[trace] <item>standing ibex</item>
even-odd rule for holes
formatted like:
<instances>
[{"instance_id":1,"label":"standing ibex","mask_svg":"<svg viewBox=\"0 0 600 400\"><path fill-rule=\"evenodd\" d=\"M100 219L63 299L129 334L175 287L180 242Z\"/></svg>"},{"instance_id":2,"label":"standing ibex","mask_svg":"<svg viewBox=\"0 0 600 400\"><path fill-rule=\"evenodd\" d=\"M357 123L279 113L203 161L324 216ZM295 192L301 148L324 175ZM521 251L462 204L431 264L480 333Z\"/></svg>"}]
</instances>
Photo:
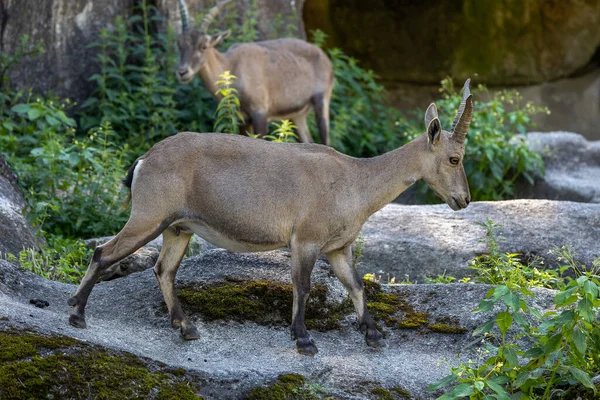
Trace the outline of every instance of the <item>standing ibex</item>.
<instances>
[{"instance_id":1,"label":"standing ibex","mask_svg":"<svg viewBox=\"0 0 600 400\"><path fill-rule=\"evenodd\" d=\"M291 332L301 354L315 354L317 349L304 324L305 307L309 294L311 273L319 253L325 253L336 275L348 290L356 310L361 329L365 328L367 345L384 346L383 338L367 310L362 282L352 265L351 247L367 218L421 178L454 210L466 208L470 201L470 193L462 162L464 155L464 140L471 120L473 107L467 79L461 104L450 132L442 130L435 105L431 104L425 114L426 133L394 151L369 159L351 158L328 147L312 144L277 143L226 134L179 133L156 144L130 167L125 183L131 190L132 211L129 221L112 240L96 248L89 268L77 291L67 302L76 308L68 320L74 327L86 327L84 311L89 295L101 272L163 233L163 247L154 269L174 326L180 328L183 339L198 339L199 332L183 312L174 290L175 274L193 232L217 246L236 252L253 252L288 247L292 249L293 317Z\"/></svg>"},{"instance_id":2,"label":"standing ibex","mask_svg":"<svg viewBox=\"0 0 600 400\"><path fill-rule=\"evenodd\" d=\"M267 133L269 120L291 119L296 126L300 142L312 142L306 119L310 111L314 109L322 144L329 145L329 106L334 80L332 65L325 53L317 47L302 40L290 38L237 44L233 46L225 53L220 53L215 47L220 41L230 35L230 30L210 35L206 31L217 13L232 0L222 0L207 13L199 29L188 29L188 15L184 0L179 0L183 32L178 41L181 57L177 75L180 82L188 82L198 73L207 89L214 94L217 89L215 84L221 74L228 70L237 77L233 85L238 92L242 112L247 122L252 124L255 133L262 135Z\"/></svg>"}]
</instances>

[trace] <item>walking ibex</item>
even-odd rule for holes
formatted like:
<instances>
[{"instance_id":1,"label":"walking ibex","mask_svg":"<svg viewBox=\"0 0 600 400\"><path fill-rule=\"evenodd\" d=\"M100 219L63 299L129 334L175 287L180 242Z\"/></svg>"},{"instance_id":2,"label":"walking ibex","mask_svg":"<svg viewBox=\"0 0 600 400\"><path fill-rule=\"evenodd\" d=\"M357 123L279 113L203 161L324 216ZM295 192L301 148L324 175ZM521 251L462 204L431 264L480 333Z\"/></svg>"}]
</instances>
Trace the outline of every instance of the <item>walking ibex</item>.
<instances>
[{"instance_id":1,"label":"walking ibex","mask_svg":"<svg viewBox=\"0 0 600 400\"><path fill-rule=\"evenodd\" d=\"M352 265L351 247L367 218L421 178L454 210L466 208L470 201L470 193L462 162L464 155L464 140L471 120L473 107L467 79L461 104L450 132L442 130L435 105L431 104L425 113L426 133L402 147L374 158L360 159L344 155L329 147L312 144L278 143L225 134L179 133L156 144L132 165L124 182L131 190L132 209L130 218L122 230L110 241L96 248L88 270L77 291L67 302L76 308L68 320L74 327L86 327L84 311L89 295L101 272L163 233L163 247L154 269L174 326L179 328L184 339L198 339L199 332L183 312L174 290L175 276L184 252L193 233L216 245L235 252L253 252L288 247L292 250L293 314L291 333L301 354L315 354L317 349L304 324L305 307L309 294L311 273L319 253L325 253L335 274L348 290L357 312L360 326L366 333L366 343L372 346L383 346L384 341L367 309L362 282Z\"/></svg>"},{"instance_id":2,"label":"walking ibex","mask_svg":"<svg viewBox=\"0 0 600 400\"><path fill-rule=\"evenodd\" d=\"M195 74L199 74L206 88L214 95L217 89L216 82L222 73L228 70L237 77L233 85L238 92L242 113L248 125L254 127L254 132L263 136L267 133L269 120L291 119L296 126L299 139L303 142L312 142L306 119L310 111L314 109L322 144L329 145L329 106L334 80L332 65L325 53L317 47L302 40L290 38L237 44L233 46L225 53L220 53L215 47L220 41L230 35L229 30L211 35L207 33L209 25L218 13L230 0L221 1L207 13L199 29L188 29L188 15L184 0L180 0L182 31L178 41L181 57L177 73L178 80L183 83L192 80Z\"/></svg>"}]
</instances>

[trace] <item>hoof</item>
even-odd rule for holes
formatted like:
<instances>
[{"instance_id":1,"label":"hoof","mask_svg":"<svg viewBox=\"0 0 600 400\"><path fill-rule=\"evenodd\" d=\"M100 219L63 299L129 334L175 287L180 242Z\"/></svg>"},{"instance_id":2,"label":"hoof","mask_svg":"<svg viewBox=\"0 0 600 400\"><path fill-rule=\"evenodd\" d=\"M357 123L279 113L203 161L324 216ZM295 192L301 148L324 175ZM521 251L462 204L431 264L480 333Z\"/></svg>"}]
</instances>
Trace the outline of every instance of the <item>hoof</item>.
<instances>
[{"instance_id":1,"label":"hoof","mask_svg":"<svg viewBox=\"0 0 600 400\"><path fill-rule=\"evenodd\" d=\"M76 297L74 296L70 298L69 298L67 302L69 306L76 306L78 303L78 301Z\"/></svg>"},{"instance_id":2,"label":"hoof","mask_svg":"<svg viewBox=\"0 0 600 400\"><path fill-rule=\"evenodd\" d=\"M373 330L371 331L367 331L367 333L365 336L366 342L368 346L376 348L382 348L387 346L387 344L383 337L383 335L377 330Z\"/></svg>"},{"instance_id":3,"label":"hoof","mask_svg":"<svg viewBox=\"0 0 600 400\"><path fill-rule=\"evenodd\" d=\"M308 338L298 338L296 341L296 345L298 353L303 355L314 356L318 351L313 339L310 337L306 337Z\"/></svg>"},{"instance_id":4,"label":"hoof","mask_svg":"<svg viewBox=\"0 0 600 400\"><path fill-rule=\"evenodd\" d=\"M69 324L77 328L85 329L87 327L85 319L85 317L81 315L77 314L71 314L69 317Z\"/></svg>"},{"instance_id":5,"label":"hoof","mask_svg":"<svg viewBox=\"0 0 600 400\"><path fill-rule=\"evenodd\" d=\"M200 338L200 336L199 332L195 326L193 325L188 325L185 329L183 325L181 328L181 337L186 340L196 340Z\"/></svg>"}]
</instances>

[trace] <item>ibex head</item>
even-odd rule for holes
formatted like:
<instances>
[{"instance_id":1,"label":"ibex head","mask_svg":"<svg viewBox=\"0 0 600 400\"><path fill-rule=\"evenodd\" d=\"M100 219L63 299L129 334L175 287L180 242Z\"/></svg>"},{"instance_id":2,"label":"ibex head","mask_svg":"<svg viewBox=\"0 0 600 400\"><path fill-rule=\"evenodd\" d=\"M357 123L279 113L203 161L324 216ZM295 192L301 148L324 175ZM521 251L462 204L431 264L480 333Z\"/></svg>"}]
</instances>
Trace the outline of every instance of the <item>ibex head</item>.
<instances>
[{"instance_id":1,"label":"ibex head","mask_svg":"<svg viewBox=\"0 0 600 400\"><path fill-rule=\"evenodd\" d=\"M427 173L423 178L432 189L455 211L466 208L471 200L469 188L463 165L463 159L465 150L464 141L472 118L473 104L469 88L470 78L464 84L462 100L450 132L441 129L436 106L432 103L425 112L425 125L427 129L426 133L428 142L428 149L425 162L430 165L423 169Z\"/></svg>"},{"instance_id":2,"label":"ibex head","mask_svg":"<svg viewBox=\"0 0 600 400\"><path fill-rule=\"evenodd\" d=\"M182 32L178 40L178 45L181 56L179 66L177 70L177 77L180 82L184 83L190 81L194 76L201 69L205 62L205 51L215 46L222 40L226 38L231 34L230 30L219 32L211 36L207 32L208 27L223 7L233 0L222 0L213 7L205 16L199 29L189 28L189 17L184 0L179 0L179 5L181 14L182 28Z\"/></svg>"}]
</instances>

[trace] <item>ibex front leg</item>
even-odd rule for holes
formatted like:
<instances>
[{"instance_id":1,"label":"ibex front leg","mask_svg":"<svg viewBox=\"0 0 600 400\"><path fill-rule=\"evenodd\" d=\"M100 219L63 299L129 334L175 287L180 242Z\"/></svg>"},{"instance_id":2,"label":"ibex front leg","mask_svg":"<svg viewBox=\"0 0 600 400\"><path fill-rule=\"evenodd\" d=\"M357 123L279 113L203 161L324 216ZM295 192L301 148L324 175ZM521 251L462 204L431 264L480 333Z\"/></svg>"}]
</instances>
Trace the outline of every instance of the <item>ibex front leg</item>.
<instances>
[{"instance_id":1,"label":"ibex front leg","mask_svg":"<svg viewBox=\"0 0 600 400\"><path fill-rule=\"evenodd\" d=\"M327 258L331 265L334 273L346 288L350 295L357 313L360 330L365 333L366 342L369 346L378 347L383 347L386 345L382 335L377 329L373 320L368 311L364 291L364 285L353 266L351 245L346 248L338 251L331 252L326 254Z\"/></svg>"},{"instance_id":2,"label":"ibex front leg","mask_svg":"<svg viewBox=\"0 0 600 400\"><path fill-rule=\"evenodd\" d=\"M318 350L305 325L305 308L309 296L311 276L319 251L316 247L308 245L296 244L292 243L292 272L293 294L293 312L291 330L291 337L296 340L297 351L301 354L308 355L315 355Z\"/></svg>"}]
</instances>

